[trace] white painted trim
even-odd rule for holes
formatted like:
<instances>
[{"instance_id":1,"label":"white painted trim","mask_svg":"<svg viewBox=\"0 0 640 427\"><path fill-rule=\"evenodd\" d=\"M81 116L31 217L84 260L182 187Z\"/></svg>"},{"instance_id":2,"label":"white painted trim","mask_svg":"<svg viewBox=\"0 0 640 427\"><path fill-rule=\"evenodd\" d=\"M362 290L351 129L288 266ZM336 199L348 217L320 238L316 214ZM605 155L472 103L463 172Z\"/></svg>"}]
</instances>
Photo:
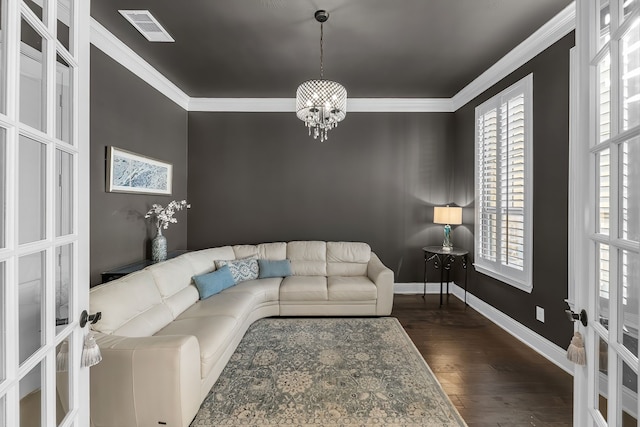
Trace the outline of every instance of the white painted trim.
<instances>
[{"instance_id":1,"label":"white painted trim","mask_svg":"<svg viewBox=\"0 0 640 427\"><path fill-rule=\"evenodd\" d=\"M190 97L172 82L163 75L93 18L90 19L90 40L92 44L154 88L184 109L188 110Z\"/></svg>"},{"instance_id":2,"label":"white painted trim","mask_svg":"<svg viewBox=\"0 0 640 427\"><path fill-rule=\"evenodd\" d=\"M189 98L188 111L209 112L295 112L296 98ZM431 99L417 98L349 98L347 102L347 113L371 112L454 112L452 103L450 98L435 98Z\"/></svg>"},{"instance_id":3,"label":"white painted trim","mask_svg":"<svg viewBox=\"0 0 640 427\"><path fill-rule=\"evenodd\" d=\"M295 112L296 99L292 98L189 98L188 112Z\"/></svg>"},{"instance_id":4,"label":"white painted trim","mask_svg":"<svg viewBox=\"0 0 640 427\"><path fill-rule=\"evenodd\" d=\"M575 20L576 6L574 1L558 14L483 73L461 90L452 98L453 110L458 110L521 66L536 56L570 32L575 28Z\"/></svg>"},{"instance_id":5,"label":"white painted trim","mask_svg":"<svg viewBox=\"0 0 640 427\"><path fill-rule=\"evenodd\" d=\"M571 375L573 375L575 365L566 358L566 350L560 347L500 311L467 291L467 301L468 305L501 328L560 368ZM394 292L397 294L422 294L423 283L394 283ZM464 297L464 288L450 281L450 293L462 301ZM427 283L427 294L439 294L439 283ZM568 343L571 337L568 337Z\"/></svg>"},{"instance_id":6,"label":"white painted trim","mask_svg":"<svg viewBox=\"0 0 640 427\"><path fill-rule=\"evenodd\" d=\"M455 112L451 98L353 98L347 100L347 105L348 113L359 112Z\"/></svg>"},{"instance_id":7,"label":"white painted trim","mask_svg":"<svg viewBox=\"0 0 640 427\"><path fill-rule=\"evenodd\" d=\"M394 283L394 294L408 294L412 295L414 294L418 294L422 295L424 291L424 284L421 282L413 282L411 283ZM440 283L428 282L426 286L426 294L439 294L440 290ZM444 285L443 292L446 293L446 282ZM450 291L453 284L453 282L450 282Z\"/></svg>"}]
</instances>

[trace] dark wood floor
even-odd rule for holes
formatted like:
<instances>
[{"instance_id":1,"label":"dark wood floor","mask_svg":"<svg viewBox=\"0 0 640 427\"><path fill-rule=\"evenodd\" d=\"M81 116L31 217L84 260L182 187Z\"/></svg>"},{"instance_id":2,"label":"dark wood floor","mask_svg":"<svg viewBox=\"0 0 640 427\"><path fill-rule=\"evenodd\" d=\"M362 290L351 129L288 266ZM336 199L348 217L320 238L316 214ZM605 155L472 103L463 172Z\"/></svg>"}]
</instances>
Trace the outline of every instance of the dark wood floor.
<instances>
[{"instance_id":1,"label":"dark wood floor","mask_svg":"<svg viewBox=\"0 0 640 427\"><path fill-rule=\"evenodd\" d=\"M395 295L393 316L397 317L433 371L459 412L470 427L506 426L511 427L536 426L572 426L573 384L571 376L469 307L452 295L440 310L438 295L427 295L426 300L420 295Z\"/></svg>"}]
</instances>

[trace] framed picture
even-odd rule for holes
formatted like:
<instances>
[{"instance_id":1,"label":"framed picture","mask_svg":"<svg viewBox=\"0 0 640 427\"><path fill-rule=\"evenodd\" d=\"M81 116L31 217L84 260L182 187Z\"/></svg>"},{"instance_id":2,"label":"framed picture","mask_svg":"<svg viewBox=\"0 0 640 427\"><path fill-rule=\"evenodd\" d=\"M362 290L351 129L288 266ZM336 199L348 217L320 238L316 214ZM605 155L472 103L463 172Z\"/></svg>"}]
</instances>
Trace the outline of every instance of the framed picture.
<instances>
[{"instance_id":1,"label":"framed picture","mask_svg":"<svg viewBox=\"0 0 640 427\"><path fill-rule=\"evenodd\" d=\"M147 194L157 194L170 195L172 191L172 164L164 162L111 146L109 146L107 156L107 192L114 192L136 193Z\"/></svg>"}]
</instances>

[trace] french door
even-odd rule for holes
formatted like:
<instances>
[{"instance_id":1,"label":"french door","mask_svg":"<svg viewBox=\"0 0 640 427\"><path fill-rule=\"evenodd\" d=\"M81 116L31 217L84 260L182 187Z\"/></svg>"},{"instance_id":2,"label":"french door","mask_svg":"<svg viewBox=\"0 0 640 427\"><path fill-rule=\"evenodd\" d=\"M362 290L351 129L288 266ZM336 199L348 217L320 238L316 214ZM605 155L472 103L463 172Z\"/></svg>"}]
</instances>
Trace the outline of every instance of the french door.
<instances>
[{"instance_id":1,"label":"french door","mask_svg":"<svg viewBox=\"0 0 640 427\"><path fill-rule=\"evenodd\" d=\"M88 170L89 7L89 0L0 0L0 426L22 427L41 426L88 426L88 369L79 367L83 336L78 320L80 312L88 306Z\"/></svg>"},{"instance_id":2,"label":"french door","mask_svg":"<svg viewBox=\"0 0 640 427\"><path fill-rule=\"evenodd\" d=\"M578 51L578 131L572 179L576 190L575 240L573 245L575 258L573 271L578 304L589 313L589 322L584 331L588 366L576 369L574 426L637 426L639 413L638 398L638 360L640 281L640 0L578 0L576 43Z\"/></svg>"}]
</instances>

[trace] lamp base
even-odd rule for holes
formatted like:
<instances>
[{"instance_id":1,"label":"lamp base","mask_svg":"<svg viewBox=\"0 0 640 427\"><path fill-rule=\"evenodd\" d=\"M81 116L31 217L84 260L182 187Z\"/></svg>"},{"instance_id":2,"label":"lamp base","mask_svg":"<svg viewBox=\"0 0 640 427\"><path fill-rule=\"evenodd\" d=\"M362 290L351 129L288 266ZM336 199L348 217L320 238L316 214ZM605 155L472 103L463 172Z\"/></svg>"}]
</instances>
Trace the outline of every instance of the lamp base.
<instances>
[{"instance_id":1,"label":"lamp base","mask_svg":"<svg viewBox=\"0 0 640 427\"><path fill-rule=\"evenodd\" d=\"M451 252L452 250L452 246L447 246L443 245L442 248L443 251L447 252Z\"/></svg>"}]
</instances>

